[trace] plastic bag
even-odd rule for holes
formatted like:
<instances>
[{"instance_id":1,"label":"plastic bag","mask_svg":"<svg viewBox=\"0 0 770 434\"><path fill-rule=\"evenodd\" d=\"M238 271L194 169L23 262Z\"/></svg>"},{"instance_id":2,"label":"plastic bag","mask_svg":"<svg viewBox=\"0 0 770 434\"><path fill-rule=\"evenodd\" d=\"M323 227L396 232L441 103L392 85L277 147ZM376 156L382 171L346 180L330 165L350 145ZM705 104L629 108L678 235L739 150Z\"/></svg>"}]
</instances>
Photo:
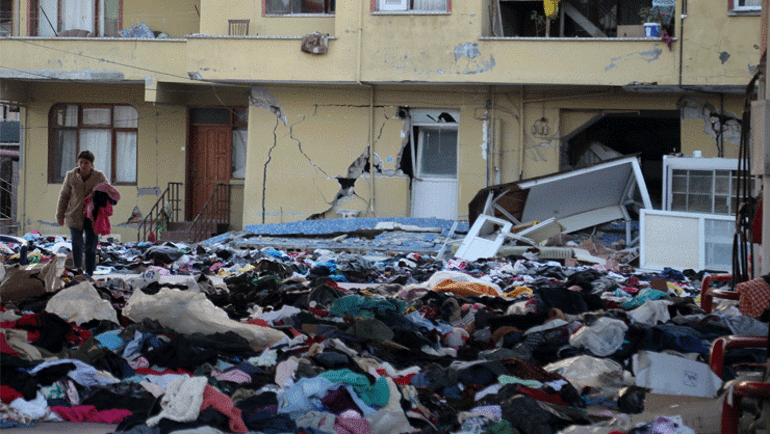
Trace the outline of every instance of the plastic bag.
<instances>
[{"instance_id":1,"label":"plastic bag","mask_svg":"<svg viewBox=\"0 0 770 434\"><path fill-rule=\"evenodd\" d=\"M610 359L604 359L583 355L566 359L546 365L544 369L549 372L557 373L564 377L579 390L589 387L600 391L601 396L614 398L621 388L634 384L634 377L618 363Z\"/></svg>"},{"instance_id":2,"label":"plastic bag","mask_svg":"<svg viewBox=\"0 0 770 434\"><path fill-rule=\"evenodd\" d=\"M287 335L271 328L237 322L230 319L224 310L216 306L201 292L180 291L175 289L164 288L154 295L148 295L141 291L134 291L123 310L123 315L136 322L140 322L145 319L156 320L161 324L183 334L201 333L208 335L232 331L248 340L251 346L257 350L261 350L283 339Z\"/></svg>"},{"instance_id":3,"label":"plastic bag","mask_svg":"<svg viewBox=\"0 0 770 434\"><path fill-rule=\"evenodd\" d=\"M587 348L595 355L601 357L609 356L616 352L622 345L628 326L622 321L606 317L601 317L594 322L591 326L583 326L570 336L569 341L570 345L577 347L583 347Z\"/></svg>"},{"instance_id":4,"label":"plastic bag","mask_svg":"<svg viewBox=\"0 0 770 434\"><path fill-rule=\"evenodd\" d=\"M85 281L73 286L62 290L49 299L45 309L48 312L55 314L69 322L74 322L78 325L94 320L106 320L119 324L117 313L109 301L102 299L96 289L90 283Z\"/></svg>"}]
</instances>

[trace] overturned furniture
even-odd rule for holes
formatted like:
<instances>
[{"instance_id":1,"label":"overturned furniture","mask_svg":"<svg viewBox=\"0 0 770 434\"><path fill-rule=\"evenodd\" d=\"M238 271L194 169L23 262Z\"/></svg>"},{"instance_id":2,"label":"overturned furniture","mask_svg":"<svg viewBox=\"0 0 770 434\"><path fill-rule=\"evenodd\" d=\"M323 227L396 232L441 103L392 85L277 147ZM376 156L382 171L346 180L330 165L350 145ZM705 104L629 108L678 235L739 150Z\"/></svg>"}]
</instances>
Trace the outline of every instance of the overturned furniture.
<instances>
[{"instance_id":1,"label":"overturned furniture","mask_svg":"<svg viewBox=\"0 0 770 434\"><path fill-rule=\"evenodd\" d=\"M509 236L510 231L498 222L506 221L516 225L526 222L550 222L553 218L565 234L617 220L626 221L626 244L632 244L630 225L632 219L629 209L637 213L642 209L651 209L652 205L642 174L637 154L605 161L588 167L520 181L492 186L480 190L469 204L469 216L471 227L463 246L483 245L474 238L496 239L495 245L499 248L497 235L483 230L495 226L489 224L490 220L500 226L503 238L527 236L521 233ZM456 256L466 259L472 256L461 246ZM483 253L491 257L497 252L490 249ZM477 219L482 219L484 224L476 225ZM480 230L474 232L474 226Z\"/></svg>"}]
</instances>

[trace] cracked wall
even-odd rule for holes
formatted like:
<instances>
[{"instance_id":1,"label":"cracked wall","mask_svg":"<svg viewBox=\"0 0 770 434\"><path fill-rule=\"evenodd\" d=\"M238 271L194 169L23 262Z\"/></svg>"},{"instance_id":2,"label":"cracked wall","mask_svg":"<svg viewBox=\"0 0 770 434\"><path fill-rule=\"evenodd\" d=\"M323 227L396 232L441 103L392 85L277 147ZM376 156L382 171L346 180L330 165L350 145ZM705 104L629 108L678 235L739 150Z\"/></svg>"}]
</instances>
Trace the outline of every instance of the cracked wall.
<instances>
[{"instance_id":1,"label":"cracked wall","mask_svg":"<svg viewBox=\"0 0 770 434\"><path fill-rule=\"evenodd\" d=\"M728 97L722 102L719 97L701 97L689 96L680 100L678 105L681 113L682 131L682 152L686 155L692 155L693 151L699 150L704 157L716 157L737 158L742 128L741 115L743 108L743 101L736 96Z\"/></svg>"},{"instance_id":2,"label":"cracked wall","mask_svg":"<svg viewBox=\"0 0 770 434\"><path fill-rule=\"evenodd\" d=\"M286 115L286 127L273 112L259 107L250 108L250 131L247 176L244 192L248 206L244 207L244 224L285 222L314 218L338 218L345 215L370 216L409 216L410 178L400 170L409 131L405 119L399 116L399 109L408 106L444 107L456 110L464 105L463 101L478 99L476 95L461 95L421 92L377 91L373 114L369 105L369 90L365 88L328 90L318 89L269 89ZM460 129L460 177L467 176L470 181L463 191L469 200L483 184L483 178L484 160L480 154L478 141L483 124L473 116L481 101L466 114L467 119ZM369 165L371 140L374 149L373 168ZM461 208L465 208L466 199L460 199ZM374 126L370 134L369 123Z\"/></svg>"}]
</instances>

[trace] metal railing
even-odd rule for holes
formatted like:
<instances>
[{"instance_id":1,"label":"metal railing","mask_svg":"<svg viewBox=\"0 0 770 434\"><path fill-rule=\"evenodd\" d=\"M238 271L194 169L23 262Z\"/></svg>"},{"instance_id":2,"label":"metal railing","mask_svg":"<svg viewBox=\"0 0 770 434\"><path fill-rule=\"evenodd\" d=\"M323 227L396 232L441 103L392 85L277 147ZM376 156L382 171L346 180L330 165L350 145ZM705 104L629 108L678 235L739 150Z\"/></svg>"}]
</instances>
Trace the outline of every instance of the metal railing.
<instances>
[{"instance_id":1,"label":"metal railing","mask_svg":"<svg viewBox=\"0 0 770 434\"><path fill-rule=\"evenodd\" d=\"M138 242L151 240L160 240L160 235L166 228L168 223L178 221L181 208L181 200L180 191L183 183L170 182L165 190L159 197L155 204L150 211L145 217L139 227L137 233L137 240Z\"/></svg>"},{"instance_id":2,"label":"metal railing","mask_svg":"<svg viewBox=\"0 0 770 434\"><path fill-rule=\"evenodd\" d=\"M190 229L191 242L198 242L211 237L211 236L225 231L229 229L230 219L230 209L231 191L230 184L220 183L214 186L214 187L202 209L195 218Z\"/></svg>"}]
</instances>

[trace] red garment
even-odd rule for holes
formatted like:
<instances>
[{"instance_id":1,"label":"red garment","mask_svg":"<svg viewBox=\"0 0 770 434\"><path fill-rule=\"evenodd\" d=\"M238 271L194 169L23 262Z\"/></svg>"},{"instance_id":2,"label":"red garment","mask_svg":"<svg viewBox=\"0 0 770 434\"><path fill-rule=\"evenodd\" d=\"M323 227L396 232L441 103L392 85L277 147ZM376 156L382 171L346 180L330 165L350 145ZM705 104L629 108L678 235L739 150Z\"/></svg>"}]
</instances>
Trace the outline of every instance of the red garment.
<instances>
[{"instance_id":1,"label":"red garment","mask_svg":"<svg viewBox=\"0 0 770 434\"><path fill-rule=\"evenodd\" d=\"M4 404L9 404L17 398L23 397L23 395L18 391L6 385L0 385L0 399Z\"/></svg>"},{"instance_id":2,"label":"red garment","mask_svg":"<svg viewBox=\"0 0 770 434\"><path fill-rule=\"evenodd\" d=\"M119 423L125 418L133 414L131 411L123 409L115 409L98 411L94 406L89 405L87 406L79 406L71 407L57 406L51 407L51 410L66 420L73 422L93 422L113 424Z\"/></svg>"},{"instance_id":3,"label":"red garment","mask_svg":"<svg viewBox=\"0 0 770 434\"><path fill-rule=\"evenodd\" d=\"M0 334L0 353L10 355L16 357L20 357L20 356L7 342L4 334Z\"/></svg>"},{"instance_id":4,"label":"red garment","mask_svg":"<svg viewBox=\"0 0 770 434\"><path fill-rule=\"evenodd\" d=\"M192 372L185 370L181 368L171 369L167 369L162 372L148 368L137 368L133 370L138 374L145 375L165 375L167 374L188 375L192 376Z\"/></svg>"},{"instance_id":5,"label":"red garment","mask_svg":"<svg viewBox=\"0 0 770 434\"><path fill-rule=\"evenodd\" d=\"M230 419L229 427L232 432L241 433L247 432L248 430L241 416L241 410L235 407L230 397L226 395L207 384L204 389L203 402L200 409L201 411L211 407L226 416Z\"/></svg>"}]
</instances>

